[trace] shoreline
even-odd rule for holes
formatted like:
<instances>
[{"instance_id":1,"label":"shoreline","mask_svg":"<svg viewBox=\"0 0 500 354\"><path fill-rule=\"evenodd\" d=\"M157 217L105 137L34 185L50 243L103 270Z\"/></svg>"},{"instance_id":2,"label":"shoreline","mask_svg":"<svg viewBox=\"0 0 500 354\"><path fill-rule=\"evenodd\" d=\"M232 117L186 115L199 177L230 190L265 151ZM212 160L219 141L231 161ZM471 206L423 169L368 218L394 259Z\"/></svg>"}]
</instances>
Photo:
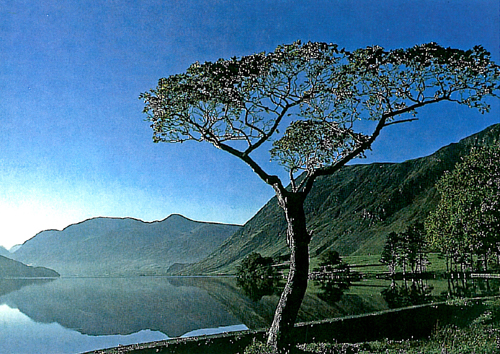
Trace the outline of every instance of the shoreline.
<instances>
[{"instance_id":1,"label":"shoreline","mask_svg":"<svg viewBox=\"0 0 500 354\"><path fill-rule=\"evenodd\" d=\"M355 315L319 321L296 323L294 335L299 343L308 343L314 341L328 341L337 340L348 343L358 343L376 340L384 338L398 340L411 338L416 339L428 337L436 327L437 322L442 325L456 313L463 313L465 306L452 302L445 301L441 302L418 305L403 308L386 310L362 315ZM217 353L243 353L244 349L255 340L265 341L266 335L266 329L259 329L183 338L174 338L162 341L128 345L86 352L81 354L112 354L135 353L143 354L154 353L198 354ZM498 299L500 296L464 299L468 309L480 306L483 301L490 299Z\"/></svg>"}]
</instances>

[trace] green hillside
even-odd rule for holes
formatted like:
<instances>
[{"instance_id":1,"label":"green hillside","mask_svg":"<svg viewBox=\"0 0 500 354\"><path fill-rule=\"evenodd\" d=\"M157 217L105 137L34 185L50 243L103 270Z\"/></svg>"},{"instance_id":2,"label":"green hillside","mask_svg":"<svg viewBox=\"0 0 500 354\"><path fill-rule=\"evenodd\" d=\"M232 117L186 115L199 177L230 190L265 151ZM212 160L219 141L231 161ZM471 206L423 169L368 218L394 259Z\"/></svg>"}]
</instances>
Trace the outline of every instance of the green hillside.
<instances>
[{"instance_id":1,"label":"green hillside","mask_svg":"<svg viewBox=\"0 0 500 354\"><path fill-rule=\"evenodd\" d=\"M7 258L3 256L0 256L0 279L5 278L24 278L47 277L59 277L58 273L50 269L42 267L34 267L28 266L20 262Z\"/></svg>"},{"instance_id":2,"label":"green hillside","mask_svg":"<svg viewBox=\"0 0 500 354\"><path fill-rule=\"evenodd\" d=\"M11 257L24 263L49 267L66 276L148 275L164 275L173 263L192 263L201 260L218 247L218 246L242 226L192 221L180 215L172 215L162 221L148 222L130 218L95 218L71 225L62 230L49 230L41 232L23 244Z\"/></svg>"},{"instance_id":3,"label":"green hillside","mask_svg":"<svg viewBox=\"0 0 500 354\"><path fill-rule=\"evenodd\" d=\"M435 206L438 198L434 185L446 170L452 170L461 157L468 154L472 146L487 144L500 140L500 124L496 124L479 133L442 148L432 155L400 163L381 163L346 166L336 174L318 179L308 197L305 207L309 229L314 232L310 247L311 256L316 256L328 248L336 249L343 255L377 254L381 252L387 234L392 231L400 232L408 225L417 221L422 221ZM288 250L285 241L286 223L282 212L277 203L276 198L272 198L244 227L227 240L215 251L202 261L182 270L179 274L202 274L224 272L232 272L244 256L253 251L272 257L288 254Z\"/></svg>"}]
</instances>

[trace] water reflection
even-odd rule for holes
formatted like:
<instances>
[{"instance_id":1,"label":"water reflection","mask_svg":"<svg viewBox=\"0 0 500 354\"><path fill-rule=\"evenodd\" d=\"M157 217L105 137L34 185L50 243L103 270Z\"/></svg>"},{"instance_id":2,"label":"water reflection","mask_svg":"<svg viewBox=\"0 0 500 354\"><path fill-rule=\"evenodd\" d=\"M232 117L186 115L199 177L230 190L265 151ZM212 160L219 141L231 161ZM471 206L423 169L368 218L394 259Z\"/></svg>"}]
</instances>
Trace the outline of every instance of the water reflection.
<instances>
[{"instance_id":1,"label":"water reflection","mask_svg":"<svg viewBox=\"0 0 500 354\"><path fill-rule=\"evenodd\" d=\"M331 305L333 305L337 303L341 300L343 295L346 290L348 290L351 284L348 279L338 279L336 280L331 280L315 281L316 286L318 287L320 291L318 297L326 302Z\"/></svg>"},{"instance_id":2,"label":"water reflection","mask_svg":"<svg viewBox=\"0 0 500 354\"><path fill-rule=\"evenodd\" d=\"M253 301L256 302L260 300L263 296L276 295L280 294L284 287L282 283L279 278L271 277L266 278L254 278L250 280L245 278L237 278L237 285L243 292L247 296Z\"/></svg>"},{"instance_id":3,"label":"water reflection","mask_svg":"<svg viewBox=\"0 0 500 354\"><path fill-rule=\"evenodd\" d=\"M499 295L500 279L493 279L469 278L453 276L455 277L448 277L447 282L448 287L446 292L442 292L442 297L451 298L476 297Z\"/></svg>"},{"instance_id":4,"label":"water reflection","mask_svg":"<svg viewBox=\"0 0 500 354\"><path fill-rule=\"evenodd\" d=\"M460 277L447 275L444 275L443 278L435 280L421 279L416 279L392 280L390 285L384 288L380 293L383 298L387 303L389 308L396 308L452 299L495 296L500 294L500 279L491 279L473 278L461 275Z\"/></svg>"},{"instance_id":5,"label":"water reflection","mask_svg":"<svg viewBox=\"0 0 500 354\"><path fill-rule=\"evenodd\" d=\"M404 279L399 284L393 280L388 288L382 290L381 295L387 303L390 308L398 308L427 303L431 301L431 294L433 287L428 284L427 280L421 279L414 279L408 280Z\"/></svg>"},{"instance_id":6,"label":"water reflection","mask_svg":"<svg viewBox=\"0 0 500 354\"><path fill-rule=\"evenodd\" d=\"M271 322L279 299L280 287L264 282L240 290L234 278L137 277L133 278L60 278L53 280L0 280L0 340L11 338L8 345L14 345L14 339L22 349L32 343L67 343L68 350L56 348L44 352L79 352L128 343L162 339L186 335L193 335L250 328L254 329L267 327ZM298 321L309 321L370 312L459 296L477 296L498 294L499 279L459 279L391 281L376 279L359 282L333 280L318 282L311 281L300 311ZM81 347L75 349L75 343L80 343ZM8 350L15 353L23 350ZM37 348L36 352L44 353Z\"/></svg>"},{"instance_id":7,"label":"water reflection","mask_svg":"<svg viewBox=\"0 0 500 354\"><path fill-rule=\"evenodd\" d=\"M57 323L38 323L34 321L20 311L4 304L0 306L0 353L18 354L47 353L66 353L71 354L103 348L115 347L119 345L123 345L168 339L166 335L160 332L145 330L127 336L121 335L96 336L82 335L76 331L65 328Z\"/></svg>"},{"instance_id":8,"label":"water reflection","mask_svg":"<svg viewBox=\"0 0 500 354\"><path fill-rule=\"evenodd\" d=\"M180 281L174 286L167 278L136 278L58 279L54 281L35 286L26 286L16 291L0 297L0 303L4 303L12 308L16 308L38 323L51 323L56 322L66 328L74 329L83 334L94 335L125 335L138 332L145 329L162 332L172 338L197 329L242 324L236 317L226 311L223 306L202 289Z\"/></svg>"},{"instance_id":9,"label":"water reflection","mask_svg":"<svg viewBox=\"0 0 500 354\"><path fill-rule=\"evenodd\" d=\"M29 279L30 278L22 279L0 279L0 297L7 294L21 289L26 286L37 284L43 284L55 280L55 278L47 278L37 279L33 278Z\"/></svg>"}]
</instances>

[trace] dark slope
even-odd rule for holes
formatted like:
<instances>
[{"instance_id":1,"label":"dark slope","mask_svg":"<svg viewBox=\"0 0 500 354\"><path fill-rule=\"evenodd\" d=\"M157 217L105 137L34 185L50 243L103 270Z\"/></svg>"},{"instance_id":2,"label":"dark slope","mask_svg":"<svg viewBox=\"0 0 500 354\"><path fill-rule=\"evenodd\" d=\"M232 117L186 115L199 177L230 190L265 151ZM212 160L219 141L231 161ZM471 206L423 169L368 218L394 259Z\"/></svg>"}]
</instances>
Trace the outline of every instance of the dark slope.
<instances>
[{"instance_id":1,"label":"dark slope","mask_svg":"<svg viewBox=\"0 0 500 354\"><path fill-rule=\"evenodd\" d=\"M44 231L27 241L13 254L13 258L26 263L45 266L55 269L63 275L142 275L165 274L169 266L175 263L192 263L200 260L214 250L226 239L241 227L240 226L200 222L190 220L180 215L172 215L164 220L149 223L130 218L95 218L71 225L61 231L53 230Z\"/></svg>"},{"instance_id":2,"label":"dark slope","mask_svg":"<svg viewBox=\"0 0 500 354\"><path fill-rule=\"evenodd\" d=\"M422 221L435 206L438 200L434 186L436 182L445 171L452 170L461 157L468 154L472 146L490 144L500 140L500 123L490 127L479 133L442 148L432 155L402 163L393 163L358 165L347 166L336 174L318 179L306 201L305 207L309 229L314 232L310 247L311 255L314 256L329 248L336 249L343 255L378 253L382 250L386 235L392 231L400 231L413 222ZM281 210L277 204L276 198L272 198L260 211L237 232L204 260L180 272L184 274L201 274L232 271L242 258L252 251L256 251L268 256L276 256L288 253L285 241L286 224Z\"/></svg>"},{"instance_id":3,"label":"dark slope","mask_svg":"<svg viewBox=\"0 0 500 354\"><path fill-rule=\"evenodd\" d=\"M47 277L57 277L60 275L53 270L42 267L34 267L28 266L20 262L7 258L3 256L0 256L0 278L16 278L20 277L24 278Z\"/></svg>"}]
</instances>

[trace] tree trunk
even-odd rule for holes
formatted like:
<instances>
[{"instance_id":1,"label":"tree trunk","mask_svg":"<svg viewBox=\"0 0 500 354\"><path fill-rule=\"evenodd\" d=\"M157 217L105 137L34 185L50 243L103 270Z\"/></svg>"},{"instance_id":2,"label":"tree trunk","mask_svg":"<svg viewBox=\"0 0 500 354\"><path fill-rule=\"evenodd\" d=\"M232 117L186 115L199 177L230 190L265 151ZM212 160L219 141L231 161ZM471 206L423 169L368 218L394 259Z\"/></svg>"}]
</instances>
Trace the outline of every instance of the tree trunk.
<instances>
[{"instance_id":1,"label":"tree trunk","mask_svg":"<svg viewBox=\"0 0 500 354\"><path fill-rule=\"evenodd\" d=\"M280 199L280 205L284 209L286 218L288 224L287 233L287 241L291 252L290 263L290 268L287 282L277 306L272 324L269 331L267 343L271 346L276 353L284 353L289 352L294 344L293 335L293 330L297 315L306 291L308 278L309 266L309 252L308 248L311 237L306 228L305 214L303 209L304 197L300 195L292 193L288 193Z\"/></svg>"}]
</instances>

